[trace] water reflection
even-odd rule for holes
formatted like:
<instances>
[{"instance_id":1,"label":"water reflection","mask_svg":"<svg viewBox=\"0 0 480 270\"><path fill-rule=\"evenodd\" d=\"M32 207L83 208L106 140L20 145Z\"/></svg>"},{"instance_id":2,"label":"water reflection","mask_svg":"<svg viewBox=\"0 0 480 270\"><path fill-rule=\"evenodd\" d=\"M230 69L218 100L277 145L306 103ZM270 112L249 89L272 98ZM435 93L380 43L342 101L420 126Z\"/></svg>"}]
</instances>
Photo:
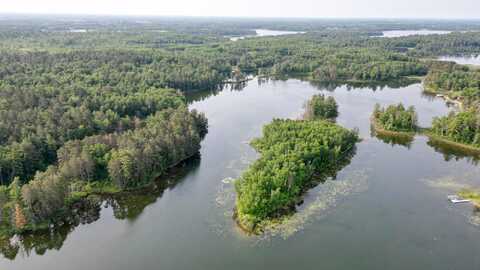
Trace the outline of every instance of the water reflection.
<instances>
[{"instance_id":1,"label":"water reflection","mask_svg":"<svg viewBox=\"0 0 480 270\"><path fill-rule=\"evenodd\" d=\"M390 81L380 82L339 82L317 81L310 81L310 84L315 87L322 90L333 91L338 88L344 86L350 91L355 89L362 88L366 88L374 91L381 90L386 88L395 89L403 88L418 82L417 80L409 79L405 79L401 80Z\"/></svg>"},{"instance_id":2,"label":"water reflection","mask_svg":"<svg viewBox=\"0 0 480 270\"><path fill-rule=\"evenodd\" d=\"M378 139L383 142L392 146L397 146L395 145L403 146L409 149L411 148L412 144L414 141L415 136L413 135L401 133L385 133L377 131L372 125L371 128L371 137L374 137Z\"/></svg>"},{"instance_id":3,"label":"water reflection","mask_svg":"<svg viewBox=\"0 0 480 270\"><path fill-rule=\"evenodd\" d=\"M22 257L27 257L33 252L39 255L43 255L48 250L60 250L69 233L72 231L72 227L67 226L63 226L55 230L52 230L47 233L34 233L23 236L16 236L12 238L0 238L0 253L6 258L10 260L14 260L20 253Z\"/></svg>"},{"instance_id":4,"label":"water reflection","mask_svg":"<svg viewBox=\"0 0 480 270\"><path fill-rule=\"evenodd\" d=\"M480 151L472 149L457 146L447 142L430 137L427 143L430 146L438 153L441 153L443 156L445 161L449 161L453 160L458 161L464 159L471 164L478 165L480 158Z\"/></svg>"},{"instance_id":5,"label":"water reflection","mask_svg":"<svg viewBox=\"0 0 480 270\"><path fill-rule=\"evenodd\" d=\"M64 223L43 231L37 231L20 235L16 235L10 238L6 237L0 239L0 252L6 259L14 260L19 254L23 257L28 257L33 253L39 255L44 255L49 250L60 250L69 233L73 232L75 228L81 224L89 224L99 219L101 210L102 200L99 196L91 196L86 200L76 203L74 213L69 219L68 223Z\"/></svg>"},{"instance_id":6,"label":"water reflection","mask_svg":"<svg viewBox=\"0 0 480 270\"><path fill-rule=\"evenodd\" d=\"M248 84L248 81L241 81L243 82L233 83L228 83L218 87L214 89L208 90L196 91L186 92L185 95L188 104L195 102L203 101L213 96L215 96L225 90L236 91L240 91L244 89ZM259 79L259 83L260 85L260 81Z\"/></svg>"},{"instance_id":7,"label":"water reflection","mask_svg":"<svg viewBox=\"0 0 480 270\"><path fill-rule=\"evenodd\" d=\"M210 90L194 91L184 93L188 104L206 100L209 98L217 95L225 90L234 91L241 91L251 83L256 82L259 87L265 84L277 81L287 82L293 78L301 81L306 82L320 90L324 90L332 92L341 87L345 86L348 91L354 90L360 88L365 88L374 91L386 89L399 89L417 83L421 81L414 79L404 79L381 82L365 82L319 81L310 80L308 77L300 75L276 75L274 76L261 76L255 77L251 80L247 80L235 83L226 83ZM428 97L434 99L436 95L424 94Z\"/></svg>"},{"instance_id":8,"label":"water reflection","mask_svg":"<svg viewBox=\"0 0 480 270\"><path fill-rule=\"evenodd\" d=\"M154 186L142 190L138 190L128 194L127 196L118 195L106 200L107 206L112 208L115 218L120 219L125 219L131 221L135 221L147 206L156 202L163 194L165 190L173 188L184 179L185 179L187 174L193 173L200 165L200 154L182 163L178 166L172 169L165 175L158 178Z\"/></svg>"},{"instance_id":9,"label":"water reflection","mask_svg":"<svg viewBox=\"0 0 480 270\"><path fill-rule=\"evenodd\" d=\"M178 166L172 169L166 174L158 178L154 186L126 194L121 194L111 197L89 196L88 199L78 202L74 209L74 213L67 222L43 231L39 231L8 237L0 238L0 253L5 259L13 260L18 256L27 257L32 254L43 255L49 250L60 250L68 235L72 232L80 225L90 224L100 219L102 207L107 208L111 208L116 219L125 219L131 221L135 221L147 206L157 201L163 194L165 190L173 188L183 180L187 174L192 173L200 166L200 154L182 163Z\"/></svg>"}]
</instances>

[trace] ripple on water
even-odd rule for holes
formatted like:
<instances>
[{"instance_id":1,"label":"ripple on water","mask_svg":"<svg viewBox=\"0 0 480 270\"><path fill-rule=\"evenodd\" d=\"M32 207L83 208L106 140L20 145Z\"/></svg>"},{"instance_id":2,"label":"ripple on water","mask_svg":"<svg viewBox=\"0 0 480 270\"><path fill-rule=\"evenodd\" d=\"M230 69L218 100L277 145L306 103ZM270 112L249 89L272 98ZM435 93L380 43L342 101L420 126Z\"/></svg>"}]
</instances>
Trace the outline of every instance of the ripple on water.
<instances>
[{"instance_id":1,"label":"ripple on water","mask_svg":"<svg viewBox=\"0 0 480 270\"><path fill-rule=\"evenodd\" d=\"M250 239L258 243L277 237L285 239L305 229L306 225L313 221L321 218L331 211L343 200L353 193L364 192L367 188L367 183L368 175L366 170L357 170L349 173L343 178L335 180L329 180L315 188L309 191L308 200L295 214L281 219L273 225L267 226L263 234L258 236L251 236ZM239 230L236 229L232 218L235 201L234 178L228 177L222 180L218 188L215 201L217 207L221 209L222 216L227 220L216 222L211 226L218 235L224 235L227 233L238 234ZM241 238L246 236L242 233Z\"/></svg>"},{"instance_id":2,"label":"ripple on water","mask_svg":"<svg viewBox=\"0 0 480 270\"><path fill-rule=\"evenodd\" d=\"M468 220L471 225L478 227L480 227L480 213L477 213L477 215L474 215L470 216Z\"/></svg>"},{"instance_id":3,"label":"ripple on water","mask_svg":"<svg viewBox=\"0 0 480 270\"><path fill-rule=\"evenodd\" d=\"M313 199L303 205L299 211L292 215L285 218L271 226L267 226L263 235L258 238L261 240L267 240L275 237L279 237L286 239L299 232L305 229L306 225L327 215L330 211L334 210L341 201L347 199L348 196L355 193L364 192L368 187L367 183L368 175L366 170L357 170L350 173L343 178L335 180L329 180L314 189L315 193L308 195L313 198Z\"/></svg>"}]
</instances>

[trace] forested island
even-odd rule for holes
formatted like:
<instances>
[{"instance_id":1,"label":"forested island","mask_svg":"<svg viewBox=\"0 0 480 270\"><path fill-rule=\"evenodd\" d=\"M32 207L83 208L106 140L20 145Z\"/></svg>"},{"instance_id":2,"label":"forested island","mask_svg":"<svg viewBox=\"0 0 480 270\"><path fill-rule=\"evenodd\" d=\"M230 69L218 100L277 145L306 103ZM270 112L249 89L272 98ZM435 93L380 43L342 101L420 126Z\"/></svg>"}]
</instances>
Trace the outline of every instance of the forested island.
<instances>
[{"instance_id":1,"label":"forested island","mask_svg":"<svg viewBox=\"0 0 480 270\"><path fill-rule=\"evenodd\" d=\"M377 132L408 133L416 132L417 128L418 117L413 106L406 108L400 103L396 105L391 105L385 108L381 108L380 104L376 104L371 118L372 120L372 124L377 131Z\"/></svg>"},{"instance_id":2,"label":"forested island","mask_svg":"<svg viewBox=\"0 0 480 270\"><path fill-rule=\"evenodd\" d=\"M290 214L295 210L295 206L301 201L301 196L307 189L333 175L344 166L355 152L355 144L359 139L357 133L325 120L335 118L337 106L334 99L321 96L314 96L307 104L307 114L313 116L307 120L287 120L277 119L264 127L262 137L252 141L251 144L262 156L235 182L237 194L235 218L240 226L248 232L259 233L264 227L285 215Z\"/></svg>"},{"instance_id":3,"label":"forested island","mask_svg":"<svg viewBox=\"0 0 480 270\"><path fill-rule=\"evenodd\" d=\"M325 95L319 94L314 96L306 103L305 107L304 120L318 120L322 119L327 120L334 120L338 115L338 106L334 98L330 96L331 97L326 97Z\"/></svg>"},{"instance_id":4,"label":"forested island","mask_svg":"<svg viewBox=\"0 0 480 270\"><path fill-rule=\"evenodd\" d=\"M188 108L184 94L197 91L222 89L225 82L249 76L268 78L298 77L319 84L378 84L422 82L427 91L446 96L463 104L461 111L437 118L429 132L444 139L478 148L480 144L480 118L479 114L480 82L479 69L435 60L439 56L480 53L480 32L480 25L456 23L437 25L453 33L442 35L379 38L374 36L386 29L407 29L413 26L407 22L402 23L306 21L295 24L260 21L240 22L236 21L222 22L199 19L191 21L159 19L146 24L125 20L63 22L47 20L37 23L20 19L2 21L0 36L0 232L7 235L46 228L66 219L76 204L94 194L110 194L133 190L147 186L168 169L198 153L201 141L208 131L208 121L204 115ZM249 230L256 230L264 220L273 219L292 211L304 191L319 179L336 171L353 150L358 137L356 133L332 123L338 113L338 106L333 98L317 94L307 105L303 120L275 120L264 128L263 137L252 142L252 146L262 155L237 182L237 220ZM384 130L399 132L414 132L417 127L415 110L398 106L374 109L374 122ZM227 36L251 35L259 28L302 31L306 33L296 35L254 38L232 41ZM419 29L430 23L418 22L414 28Z\"/></svg>"}]
</instances>

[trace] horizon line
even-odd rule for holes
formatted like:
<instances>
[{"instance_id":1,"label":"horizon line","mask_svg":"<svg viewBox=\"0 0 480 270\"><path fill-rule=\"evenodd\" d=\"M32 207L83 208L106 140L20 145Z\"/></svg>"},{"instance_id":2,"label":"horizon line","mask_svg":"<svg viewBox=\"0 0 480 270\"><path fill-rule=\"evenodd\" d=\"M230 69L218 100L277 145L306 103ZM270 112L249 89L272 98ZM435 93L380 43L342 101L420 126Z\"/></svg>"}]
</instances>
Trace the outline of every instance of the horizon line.
<instances>
[{"instance_id":1,"label":"horizon line","mask_svg":"<svg viewBox=\"0 0 480 270\"><path fill-rule=\"evenodd\" d=\"M426 20L449 21L480 21L480 18L466 17L468 18L452 17L443 18L439 17L365 17L357 16L350 17L336 16L338 17L320 16L250 16L246 15L240 16L230 16L208 15L189 15L181 14L177 15L155 14L127 14L105 13L69 13L65 12L59 13L35 12L0 12L0 17L5 15L10 16L74 16L97 17L127 17L172 18L197 18L240 19L274 19L287 20L292 19L323 20L401 20Z\"/></svg>"}]
</instances>

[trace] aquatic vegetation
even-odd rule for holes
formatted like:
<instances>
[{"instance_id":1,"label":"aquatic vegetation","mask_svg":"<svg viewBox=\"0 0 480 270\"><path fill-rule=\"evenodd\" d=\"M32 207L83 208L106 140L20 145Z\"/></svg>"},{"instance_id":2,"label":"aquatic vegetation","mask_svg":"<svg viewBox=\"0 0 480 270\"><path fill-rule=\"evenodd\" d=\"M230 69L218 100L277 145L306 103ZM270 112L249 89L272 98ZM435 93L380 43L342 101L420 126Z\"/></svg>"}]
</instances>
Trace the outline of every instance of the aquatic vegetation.
<instances>
[{"instance_id":1,"label":"aquatic vegetation","mask_svg":"<svg viewBox=\"0 0 480 270\"><path fill-rule=\"evenodd\" d=\"M426 179L422 180L425 181L427 185L436 188L448 190L456 192L456 191L470 187L467 184L458 182L458 179L451 176L446 176L436 179Z\"/></svg>"},{"instance_id":2,"label":"aquatic vegetation","mask_svg":"<svg viewBox=\"0 0 480 270\"><path fill-rule=\"evenodd\" d=\"M476 206L480 207L480 191L475 190L471 189L463 189L457 194L463 198L472 200L472 201Z\"/></svg>"},{"instance_id":3,"label":"aquatic vegetation","mask_svg":"<svg viewBox=\"0 0 480 270\"><path fill-rule=\"evenodd\" d=\"M474 209L473 216L472 214L469 218L469 223L475 226L480 227L480 207L476 207L478 208Z\"/></svg>"},{"instance_id":4,"label":"aquatic vegetation","mask_svg":"<svg viewBox=\"0 0 480 270\"><path fill-rule=\"evenodd\" d=\"M301 209L292 214L281 217L273 221L266 221L262 227L264 228L264 233L261 239L267 239L275 236L279 236L285 239L304 229L305 225L314 218L319 218L323 216L331 210L336 207L339 202L351 194L365 191L368 187L368 175L365 170L349 172L344 178L338 179L329 179L316 189L309 196L313 197L312 201L301 207Z\"/></svg>"}]
</instances>

